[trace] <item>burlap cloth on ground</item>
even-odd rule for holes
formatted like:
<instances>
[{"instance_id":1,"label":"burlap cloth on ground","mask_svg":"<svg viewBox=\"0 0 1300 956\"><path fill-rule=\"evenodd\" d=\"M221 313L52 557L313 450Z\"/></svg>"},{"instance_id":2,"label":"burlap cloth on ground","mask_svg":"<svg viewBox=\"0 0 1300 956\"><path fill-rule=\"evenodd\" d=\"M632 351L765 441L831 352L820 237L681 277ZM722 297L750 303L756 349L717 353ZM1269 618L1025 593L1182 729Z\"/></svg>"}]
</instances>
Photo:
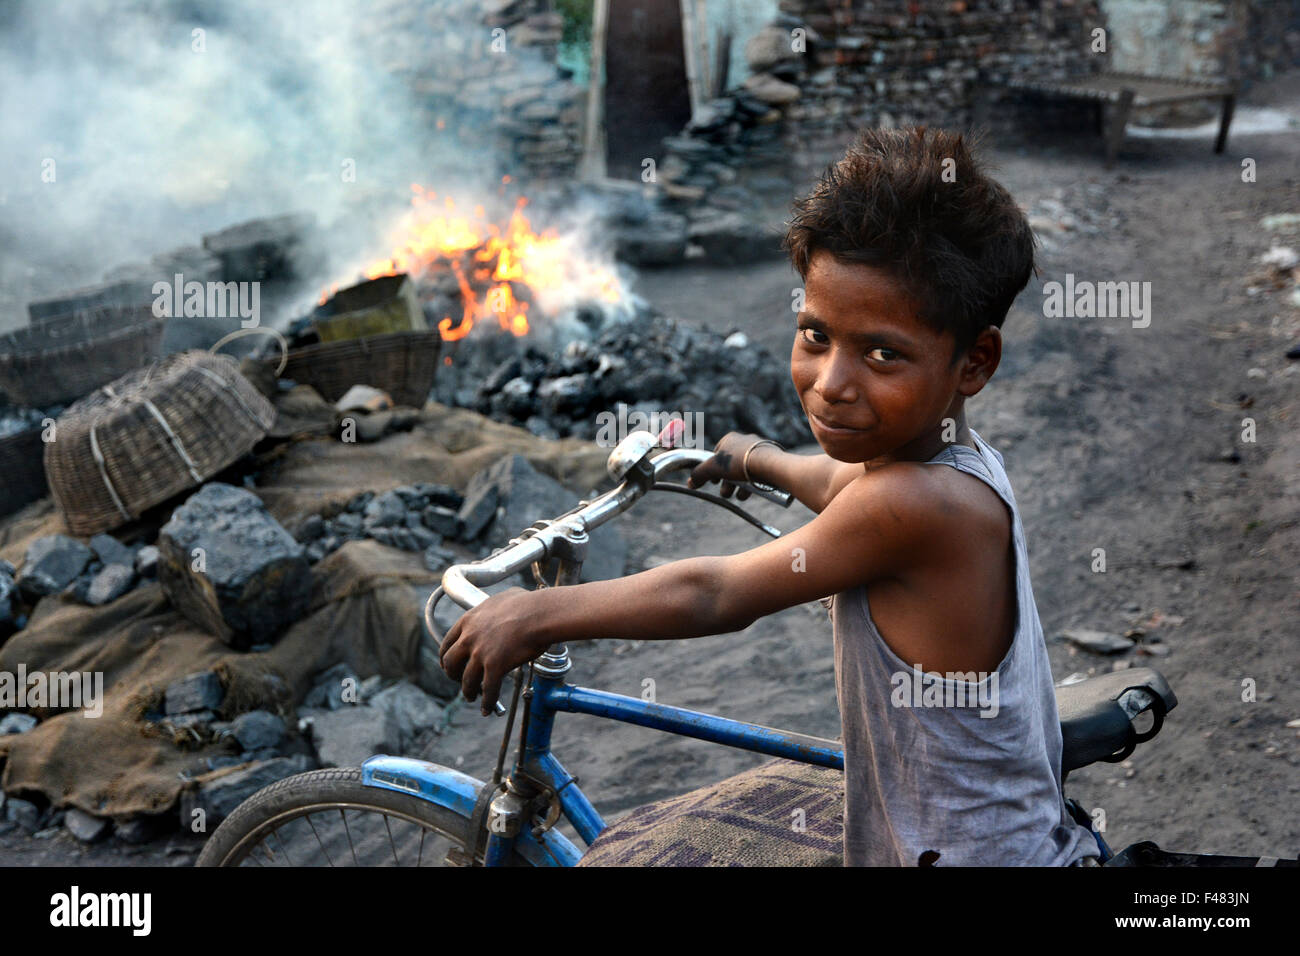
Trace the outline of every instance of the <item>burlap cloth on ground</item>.
<instances>
[{"instance_id":1,"label":"burlap cloth on ground","mask_svg":"<svg viewBox=\"0 0 1300 956\"><path fill-rule=\"evenodd\" d=\"M581 866L842 866L843 772L779 759L709 786L638 808L605 829L577 865Z\"/></svg>"},{"instance_id":2,"label":"burlap cloth on ground","mask_svg":"<svg viewBox=\"0 0 1300 956\"><path fill-rule=\"evenodd\" d=\"M418 673L418 644L422 629L421 584L425 594L437 580L418 556L367 541L349 543L313 568L313 601L308 615L287 630L268 652L238 653L195 627L173 610L158 584L147 583L105 607L91 608L56 597L42 599L27 627L0 646L0 671L51 671L104 673L104 715L90 720L79 711L53 715L26 734L0 737L1 788L8 794L41 793L56 807L75 806L97 815L120 817L165 811L174 804L183 785L180 773L201 774L205 750L184 750L151 730L142 713L159 704L167 684L190 673L216 667L228 692L222 717L263 706L288 712L303 696L317 673L342 660L360 676L413 677ZM468 411L430 403L415 429L368 445L344 444L332 438L299 441L278 447L264 462L257 492L277 519L291 527L296 518L342 503L363 490L381 491L416 481L442 482L463 489L473 473L511 452L523 454L534 467L582 493L601 482L607 450L579 440L548 441ZM0 523L0 556L19 564L32 539L67 530L47 497Z\"/></svg>"}]
</instances>

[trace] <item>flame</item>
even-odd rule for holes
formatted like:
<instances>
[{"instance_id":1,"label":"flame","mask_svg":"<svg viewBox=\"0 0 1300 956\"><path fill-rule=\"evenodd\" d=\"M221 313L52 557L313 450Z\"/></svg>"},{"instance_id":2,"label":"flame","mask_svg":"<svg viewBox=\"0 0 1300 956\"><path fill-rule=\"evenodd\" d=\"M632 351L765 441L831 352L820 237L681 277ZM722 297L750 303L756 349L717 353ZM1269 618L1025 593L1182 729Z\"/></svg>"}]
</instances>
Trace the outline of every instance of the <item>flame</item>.
<instances>
[{"instance_id":1,"label":"flame","mask_svg":"<svg viewBox=\"0 0 1300 956\"><path fill-rule=\"evenodd\" d=\"M572 304L574 296L616 304L624 298L623 284L611 266L589 262L574 238L549 230L538 233L523 212L529 200L520 196L504 226L490 221L482 205L475 205L467 216L450 195L440 200L433 190L413 183L411 206L395 228L393 253L360 269L365 280L406 271L417 282L432 272L449 271L455 276L462 298L462 314L457 322L445 315L437 324L444 341L464 338L478 322L495 316L501 328L517 336L528 334L530 299L541 306ZM321 293L321 305L341 287L337 282ZM502 176L503 187L511 182L510 176Z\"/></svg>"}]
</instances>

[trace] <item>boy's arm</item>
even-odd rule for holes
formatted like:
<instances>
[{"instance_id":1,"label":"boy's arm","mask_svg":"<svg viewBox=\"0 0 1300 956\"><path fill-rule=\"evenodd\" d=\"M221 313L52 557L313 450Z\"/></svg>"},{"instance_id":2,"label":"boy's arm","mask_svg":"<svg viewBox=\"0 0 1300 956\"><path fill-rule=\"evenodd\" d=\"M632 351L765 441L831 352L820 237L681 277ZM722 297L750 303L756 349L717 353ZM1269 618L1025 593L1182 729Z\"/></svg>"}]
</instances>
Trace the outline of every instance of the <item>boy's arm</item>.
<instances>
[{"instance_id":1,"label":"boy's arm","mask_svg":"<svg viewBox=\"0 0 1300 956\"><path fill-rule=\"evenodd\" d=\"M767 443L754 448L749 460L749 475L757 481L769 483L786 490L813 512L821 513L829 502L855 478L865 473L862 463L842 463L823 453L809 456L792 453Z\"/></svg>"},{"instance_id":2,"label":"boy's arm","mask_svg":"<svg viewBox=\"0 0 1300 956\"><path fill-rule=\"evenodd\" d=\"M442 663L449 676L460 680L468 701L482 691L484 712L494 703L504 676L553 644L580 639L678 639L743 630L760 617L896 573L926 557L922 542L941 540L929 527L937 520L922 465L881 468L854 480L811 522L787 535L740 554L686 559L623 578L531 592L519 588L503 592L461 617L444 638Z\"/></svg>"}]
</instances>

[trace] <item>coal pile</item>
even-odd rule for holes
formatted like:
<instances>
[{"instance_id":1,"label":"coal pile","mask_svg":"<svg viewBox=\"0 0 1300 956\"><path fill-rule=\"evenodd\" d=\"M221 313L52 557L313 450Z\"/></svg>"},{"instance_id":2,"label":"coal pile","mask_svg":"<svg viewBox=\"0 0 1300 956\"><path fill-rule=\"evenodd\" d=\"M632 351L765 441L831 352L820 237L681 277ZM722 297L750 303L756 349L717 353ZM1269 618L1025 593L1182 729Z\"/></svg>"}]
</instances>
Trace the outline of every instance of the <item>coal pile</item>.
<instances>
[{"instance_id":1,"label":"coal pile","mask_svg":"<svg viewBox=\"0 0 1300 956\"><path fill-rule=\"evenodd\" d=\"M637 320L605 324L589 339L575 338L559 349L544 349L539 342L484 330L448 347L451 364L440 367L433 397L443 403L472 409L499 421L521 426L541 437L598 440L600 412L616 413L620 402L631 411L701 414L704 434L711 445L729 431L755 432L792 446L813 441L784 361L737 333L726 336L691 327L645 308Z\"/></svg>"}]
</instances>

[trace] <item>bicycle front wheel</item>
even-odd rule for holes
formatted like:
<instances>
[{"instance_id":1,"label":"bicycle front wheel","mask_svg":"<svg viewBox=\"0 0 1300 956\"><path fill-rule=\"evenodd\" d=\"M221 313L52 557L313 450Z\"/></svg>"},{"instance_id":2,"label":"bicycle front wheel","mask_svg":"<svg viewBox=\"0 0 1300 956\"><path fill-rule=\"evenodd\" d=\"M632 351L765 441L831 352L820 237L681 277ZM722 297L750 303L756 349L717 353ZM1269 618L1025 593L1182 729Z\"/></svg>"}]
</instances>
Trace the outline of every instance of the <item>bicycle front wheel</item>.
<instances>
[{"instance_id":1,"label":"bicycle front wheel","mask_svg":"<svg viewBox=\"0 0 1300 956\"><path fill-rule=\"evenodd\" d=\"M403 793L363 785L361 768L327 768L292 776L265 787L239 806L213 833L196 862L196 866L286 866L290 867L463 866L481 865L481 858L475 856L469 818L455 811ZM517 854L512 854L511 865L529 865Z\"/></svg>"}]
</instances>

